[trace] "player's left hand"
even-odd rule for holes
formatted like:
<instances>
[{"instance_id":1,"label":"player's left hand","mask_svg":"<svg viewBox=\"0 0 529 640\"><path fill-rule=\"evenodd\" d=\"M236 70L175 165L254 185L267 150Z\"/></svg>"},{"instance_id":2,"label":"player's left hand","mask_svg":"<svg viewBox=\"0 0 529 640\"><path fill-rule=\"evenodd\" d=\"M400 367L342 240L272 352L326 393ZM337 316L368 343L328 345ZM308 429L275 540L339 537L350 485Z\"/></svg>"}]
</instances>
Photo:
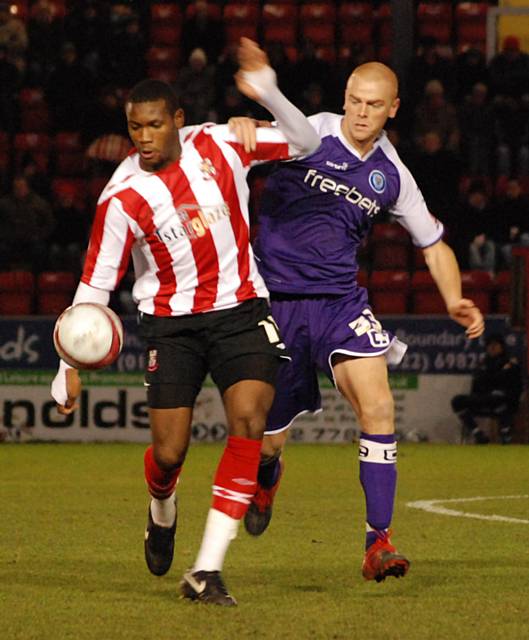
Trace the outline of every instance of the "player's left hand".
<instances>
[{"instance_id":1,"label":"player's left hand","mask_svg":"<svg viewBox=\"0 0 529 640\"><path fill-rule=\"evenodd\" d=\"M447 308L451 318L466 328L466 335L472 339L478 338L484 332L484 319L479 309L472 300L463 298L456 303Z\"/></svg>"},{"instance_id":2,"label":"player's left hand","mask_svg":"<svg viewBox=\"0 0 529 640\"><path fill-rule=\"evenodd\" d=\"M228 120L229 130L235 134L239 142L243 144L245 152L249 153L256 150L256 129L262 127L272 127L271 123L267 121L262 121L247 117L242 116L238 117L233 117Z\"/></svg>"}]
</instances>

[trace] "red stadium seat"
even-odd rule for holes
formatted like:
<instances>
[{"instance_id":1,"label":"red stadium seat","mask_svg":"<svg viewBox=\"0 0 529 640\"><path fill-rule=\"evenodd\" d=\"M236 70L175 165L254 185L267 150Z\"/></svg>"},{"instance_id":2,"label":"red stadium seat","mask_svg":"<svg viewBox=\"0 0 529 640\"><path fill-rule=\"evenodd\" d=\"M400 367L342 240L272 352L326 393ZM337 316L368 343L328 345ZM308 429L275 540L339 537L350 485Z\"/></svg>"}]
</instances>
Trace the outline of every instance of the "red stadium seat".
<instances>
[{"instance_id":1,"label":"red stadium seat","mask_svg":"<svg viewBox=\"0 0 529 640\"><path fill-rule=\"evenodd\" d=\"M371 250L371 265L374 270L389 269L402 269L406 270L409 268L410 248L410 240L409 236L403 227L397 223L378 223L373 226L372 233L370 238Z\"/></svg>"},{"instance_id":2,"label":"red stadium seat","mask_svg":"<svg viewBox=\"0 0 529 640\"><path fill-rule=\"evenodd\" d=\"M511 314L511 301L512 275L510 271L502 271L497 273L494 281L495 299L495 312L503 314Z\"/></svg>"},{"instance_id":3,"label":"red stadium seat","mask_svg":"<svg viewBox=\"0 0 529 640\"><path fill-rule=\"evenodd\" d=\"M62 193L68 193L72 195L75 205L79 210L83 210L86 208L88 185L86 180L82 178L58 178L53 179L51 186L52 192L55 197L57 197Z\"/></svg>"},{"instance_id":4,"label":"red stadium seat","mask_svg":"<svg viewBox=\"0 0 529 640\"><path fill-rule=\"evenodd\" d=\"M48 132L50 120L48 106L43 90L38 88L25 88L20 91L19 101L20 103L20 123L21 131L28 132Z\"/></svg>"},{"instance_id":5,"label":"red stadium seat","mask_svg":"<svg viewBox=\"0 0 529 640\"><path fill-rule=\"evenodd\" d=\"M463 296L472 299L482 313L489 313L491 309L491 296L493 288L493 281L491 276L488 272L479 270L461 271L461 276L463 291Z\"/></svg>"},{"instance_id":6,"label":"red stadium seat","mask_svg":"<svg viewBox=\"0 0 529 640\"><path fill-rule=\"evenodd\" d=\"M385 2L380 5L376 11L375 15L376 17L376 28L378 33L379 45L381 47L389 47L392 40L392 20L391 3Z\"/></svg>"},{"instance_id":7,"label":"red stadium seat","mask_svg":"<svg viewBox=\"0 0 529 640\"><path fill-rule=\"evenodd\" d=\"M207 14L208 18L213 19L220 20L221 16L222 10L220 6L214 2L208 2L206 6L207 8ZM188 5L186 9L185 14L186 20L194 17L196 13L196 9L195 5L191 1Z\"/></svg>"},{"instance_id":8,"label":"red stadium seat","mask_svg":"<svg viewBox=\"0 0 529 640\"><path fill-rule=\"evenodd\" d=\"M83 175L85 168L85 156L80 133L76 132L63 131L56 134L52 142L53 152L53 159L54 173L58 176L66 177Z\"/></svg>"},{"instance_id":9,"label":"red stadium seat","mask_svg":"<svg viewBox=\"0 0 529 640\"><path fill-rule=\"evenodd\" d=\"M51 145L50 138L47 134L41 133L19 133L15 135L14 144L15 151L14 156L15 170L19 171L28 158L32 159L35 163L39 171L45 173L48 171L50 156L50 149Z\"/></svg>"},{"instance_id":10,"label":"red stadium seat","mask_svg":"<svg viewBox=\"0 0 529 640\"><path fill-rule=\"evenodd\" d=\"M177 72L180 59L180 49L176 47L171 47L167 46L163 47L152 46L148 51L146 56L148 71L150 77L169 82L174 82L177 78Z\"/></svg>"},{"instance_id":11,"label":"red stadium seat","mask_svg":"<svg viewBox=\"0 0 529 640\"><path fill-rule=\"evenodd\" d=\"M455 29L458 48L460 50L470 47L474 47L483 50L486 44L487 20L487 15L489 3L483 2L461 2L456 5L455 10Z\"/></svg>"},{"instance_id":12,"label":"red stadium seat","mask_svg":"<svg viewBox=\"0 0 529 640\"><path fill-rule=\"evenodd\" d=\"M408 309L408 299L410 288L410 277L408 272L400 270L398 271L373 271L369 283L370 301L376 316L377 314L405 314Z\"/></svg>"},{"instance_id":13,"label":"red stadium seat","mask_svg":"<svg viewBox=\"0 0 529 640\"><path fill-rule=\"evenodd\" d=\"M423 251L421 248L414 246L412 253L412 267L413 271L419 270L423 270L428 268L425 260Z\"/></svg>"},{"instance_id":14,"label":"red stadium seat","mask_svg":"<svg viewBox=\"0 0 529 640\"><path fill-rule=\"evenodd\" d=\"M13 271L9 272L0 272L0 314L7 315L26 315L32 313L35 282L34 275L28 271Z\"/></svg>"},{"instance_id":15,"label":"red stadium seat","mask_svg":"<svg viewBox=\"0 0 529 640\"><path fill-rule=\"evenodd\" d=\"M257 37L258 29L260 25L260 10L257 4L251 4L244 2L233 2L225 5L223 14L225 34L227 43L238 42L242 36L248 37L255 40Z\"/></svg>"},{"instance_id":16,"label":"red stadium seat","mask_svg":"<svg viewBox=\"0 0 529 640\"><path fill-rule=\"evenodd\" d=\"M182 22L182 12L178 3L155 3L150 6L151 23L166 23L177 24Z\"/></svg>"},{"instance_id":17,"label":"red stadium seat","mask_svg":"<svg viewBox=\"0 0 529 640\"><path fill-rule=\"evenodd\" d=\"M411 312L415 314L446 314L446 306L429 271L417 271L412 275L411 284Z\"/></svg>"},{"instance_id":18,"label":"red stadium seat","mask_svg":"<svg viewBox=\"0 0 529 640\"><path fill-rule=\"evenodd\" d=\"M10 13L14 16L23 20L27 20L29 13L29 0L11 0L10 5Z\"/></svg>"},{"instance_id":19,"label":"red stadium seat","mask_svg":"<svg viewBox=\"0 0 529 640\"><path fill-rule=\"evenodd\" d=\"M335 41L335 33L336 11L333 3L325 2L311 2L301 6L299 17L301 36L305 39L309 40L316 45L334 45Z\"/></svg>"},{"instance_id":20,"label":"red stadium seat","mask_svg":"<svg viewBox=\"0 0 529 640\"><path fill-rule=\"evenodd\" d=\"M11 157L11 151L10 138L8 133L0 130L0 173L4 173L8 169Z\"/></svg>"},{"instance_id":21,"label":"red stadium seat","mask_svg":"<svg viewBox=\"0 0 529 640\"><path fill-rule=\"evenodd\" d=\"M37 279L37 313L44 315L58 315L67 307L71 304L73 297L74 291L78 281L72 272L50 272L40 273Z\"/></svg>"},{"instance_id":22,"label":"red stadium seat","mask_svg":"<svg viewBox=\"0 0 529 640\"><path fill-rule=\"evenodd\" d=\"M450 2L435 2L437 3L421 2L417 8L417 30L419 38L433 37L441 44L446 44L450 43L452 34L452 8Z\"/></svg>"},{"instance_id":23,"label":"red stadium seat","mask_svg":"<svg viewBox=\"0 0 529 640\"><path fill-rule=\"evenodd\" d=\"M369 275L367 271L362 269L361 269L357 272L357 276L356 279L359 286L366 288L368 287L369 279Z\"/></svg>"},{"instance_id":24,"label":"red stadium seat","mask_svg":"<svg viewBox=\"0 0 529 640\"><path fill-rule=\"evenodd\" d=\"M67 12L65 0L48 0L48 5L51 11L50 12L53 20L61 19L64 18ZM30 8L29 13L29 17L32 17L38 9L38 6L35 2Z\"/></svg>"},{"instance_id":25,"label":"red stadium seat","mask_svg":"<svg viewBox=\"0 0 529 640\"><path fill-rule=\"evenodd\" d=\"M338 18L337 22L338 32L338 40L339 46L354 47L357 45L366 45L371 44L373 36L374 19L374 15L371 3L345 2L340 5L338 12Z\"/></svg>"},{"instance_id":26,"label":"red stadium seat","mask_svg":"<svg viewBox=\"0 0 529 640\"><path fill-rule=\"evenodd\" d=\"M264 41L269 42L276 41L280 42L285 46L292 46L297 44L298 19L298 9L295 4L276 2L263 4L262 11L262 30Z\"/></svg>"}]
</instances>

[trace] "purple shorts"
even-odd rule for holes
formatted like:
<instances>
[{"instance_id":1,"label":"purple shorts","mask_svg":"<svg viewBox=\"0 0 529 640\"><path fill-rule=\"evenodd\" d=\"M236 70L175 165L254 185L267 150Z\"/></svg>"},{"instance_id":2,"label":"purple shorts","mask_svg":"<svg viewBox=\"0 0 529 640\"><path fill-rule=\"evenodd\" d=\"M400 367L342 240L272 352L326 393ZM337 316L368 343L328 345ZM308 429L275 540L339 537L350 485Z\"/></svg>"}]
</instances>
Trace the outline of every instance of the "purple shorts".
<instances>
[{"instance_id":1,"label":"purple shorts","mask_svg":"<svg viewBox=\"0 0 529 640\"><path fill-rule=\"evenodd\" d=\"M321 410L321 398L318 381L318 370L324 372L333 383L332 358L334 354L343 354L355 357L371 357L385 354L389 364L398 364L406 351L406 346L383 328L374 316L368 302L366 289L359 287L351 294L338 296L323 295L303 297L292 294L273 294L271 301L272 314L280 329L282 337L290 353L292 360L281 365L277 376L275 400L268 416L265 434L279 432L289 427L295 417L302 413Z\"/></svg>"}]
</instances>

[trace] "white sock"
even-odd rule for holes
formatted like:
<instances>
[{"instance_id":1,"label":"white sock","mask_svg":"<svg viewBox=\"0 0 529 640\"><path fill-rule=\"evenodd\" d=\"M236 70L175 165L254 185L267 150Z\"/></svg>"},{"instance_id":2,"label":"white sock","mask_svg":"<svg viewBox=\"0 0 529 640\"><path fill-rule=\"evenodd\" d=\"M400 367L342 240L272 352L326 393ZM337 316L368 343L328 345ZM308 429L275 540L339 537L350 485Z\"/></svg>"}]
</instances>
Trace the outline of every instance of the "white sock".
<instances>
[{"instance_id":1,"label":"white sock","mask_svg":"<svg viewBox=\"0 0 529 640\"><path fill-rule=\"evenodd\" d=\"M175 492L173 492L167 499L157 499L153 497L151 500L151 512L153 520L157 525L165 527L170 527L174 524L176 515Z\"/></svg>"},{"instance_id":2,"label":"white sock","mask_svg":"<svg viewBox=\"0 0 529 640\"><path fill-rule=\"evenodd\" d=\"M215 509L211 508L209 511L201 546L194 566L193 571L221 571L225 555L231 541L236 538L239 524L239 520L233 518Z\"/></svg>"}]
</instances>

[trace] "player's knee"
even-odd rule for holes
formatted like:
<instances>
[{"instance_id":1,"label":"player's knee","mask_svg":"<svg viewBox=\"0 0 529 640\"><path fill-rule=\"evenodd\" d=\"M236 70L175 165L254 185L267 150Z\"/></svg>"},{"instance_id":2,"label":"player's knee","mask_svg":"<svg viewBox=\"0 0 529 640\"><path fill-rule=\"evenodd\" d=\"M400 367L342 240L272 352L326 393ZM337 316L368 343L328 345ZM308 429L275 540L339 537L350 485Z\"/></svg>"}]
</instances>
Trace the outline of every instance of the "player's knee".
<instances>
[{"instance_id":1,"label":"player's knee","mask_svg":"<svg viewBox=\"0 0 529 640\"><path fill-rule=\"evenodd\" d=\"M187 447L166 445L153 445L153 454L156 464L164 471L169 472L182 465L185 459L187 451Z\"/></svg>"},{"instance_id":2,"label":"player's knee","mask_svg":"<svg viewBox=\"0 0 529 640\"><path fill-rule=\"evenodd\" d=\"M371 427L375 428L378 424L392 422L394 418L394 403L391 394L387 394L376 398L369 402L360 405L360 420L363 427Z\"/></svg>"},{"instance_id":3,"label":"player's knee","mask_svg":"<svg viewBox=\"0 0 529 640\"><path fill-rule=\"evenodd\" d=\"M250 439L261 440L264 432L266 419L266 413L257 409L249 409L246 411L241 410L237 415L231 417L229 427L230 435L233 435Z\"/></svg>"}]
</instances>

